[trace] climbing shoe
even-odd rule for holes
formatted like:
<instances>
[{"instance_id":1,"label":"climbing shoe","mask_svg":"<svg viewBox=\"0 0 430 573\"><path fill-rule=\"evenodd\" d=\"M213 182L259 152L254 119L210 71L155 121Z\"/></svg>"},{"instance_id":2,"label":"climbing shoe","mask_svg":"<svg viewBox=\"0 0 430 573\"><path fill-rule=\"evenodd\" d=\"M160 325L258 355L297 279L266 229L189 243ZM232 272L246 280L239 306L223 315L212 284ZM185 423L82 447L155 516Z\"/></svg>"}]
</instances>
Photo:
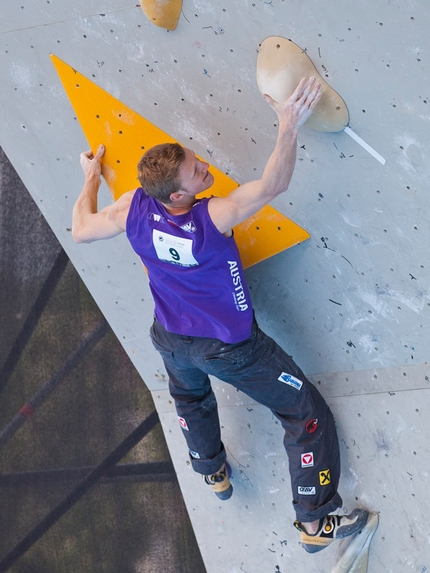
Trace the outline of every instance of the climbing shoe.
<instances>
[{"instance_id":1,"label":"climbing shoe","mask_svg":"<svg viewBox=\"0 0 430 573\"><path fill-rule=\"evenodd\" d=\"M296 520L293 525L301 532L301 542L304 549L310 553L315 553L322 550L329 545L335 540L344 538L358 533L366 524L368 516L368 510L356 508L350 515L346 516L332 515L328 515L320 519L319 527L315 534L308 534L304 525L300 522Z\"/></svg>"},{"instance_id":2,"label":"climbing shoe","mask_svg":"<svg viewBox=\"0 0 430 573\"><path fill-rule=\"evenodd\" d=\"M203 475L206 484L210 485L213 491L219 499L226 500L230 498L233 492L233 488L228 477L231 476L231 467L226 463L219 472L212 475Z\"/></svg>"}]
</instances>

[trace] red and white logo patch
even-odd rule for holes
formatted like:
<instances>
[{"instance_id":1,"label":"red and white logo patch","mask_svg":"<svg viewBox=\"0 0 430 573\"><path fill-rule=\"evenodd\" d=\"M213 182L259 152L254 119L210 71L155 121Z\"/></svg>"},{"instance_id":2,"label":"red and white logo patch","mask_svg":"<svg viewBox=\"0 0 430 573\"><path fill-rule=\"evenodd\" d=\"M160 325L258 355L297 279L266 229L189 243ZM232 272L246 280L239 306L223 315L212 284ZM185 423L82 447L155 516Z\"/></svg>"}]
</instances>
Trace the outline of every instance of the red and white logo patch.
<instances>
[{"instance_id":1,"label":"red and white logo patch","mask_svg":"<svg viewBox=\"0 0 430 573\"><path fill-rule=\"evenodd\" d=\"M183 430L189 431L189 428L185 419L181 417L179 417L178 420L180 425Z\"/></svg>"},{"instance_id":2,"label":"red and white logo patch","mask_svg":"<svg viewBox=\"0 0 430 573\"><path fill-rule=\"evenodd\" d=\"M301 455L301 466L302 468L309 467L313 467L314 465L314 457L313 452L308 452L310 453L305 453Z\"/></svg>"}]
</instances>

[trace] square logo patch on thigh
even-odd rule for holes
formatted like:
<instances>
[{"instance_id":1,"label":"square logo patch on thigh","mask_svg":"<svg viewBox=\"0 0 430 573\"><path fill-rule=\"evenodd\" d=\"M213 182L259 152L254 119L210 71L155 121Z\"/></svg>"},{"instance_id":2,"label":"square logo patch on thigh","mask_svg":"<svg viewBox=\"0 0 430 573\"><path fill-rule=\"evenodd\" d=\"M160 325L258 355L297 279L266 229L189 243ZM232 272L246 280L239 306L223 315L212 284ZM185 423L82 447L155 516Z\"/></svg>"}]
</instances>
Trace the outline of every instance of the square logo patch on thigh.
<instances>
[{"instance_id":1,"label":"square logo patch on thigh","mask_svg":"<svg viewBox=\"0 0 430 573\"><path fill-rule=\"evenodd\" d=\"M304 383L291 375L284 372L282 372L278 379L278 380L291 386L297 390L300 390L303 384Z\"/></svg>"}]
</instances>

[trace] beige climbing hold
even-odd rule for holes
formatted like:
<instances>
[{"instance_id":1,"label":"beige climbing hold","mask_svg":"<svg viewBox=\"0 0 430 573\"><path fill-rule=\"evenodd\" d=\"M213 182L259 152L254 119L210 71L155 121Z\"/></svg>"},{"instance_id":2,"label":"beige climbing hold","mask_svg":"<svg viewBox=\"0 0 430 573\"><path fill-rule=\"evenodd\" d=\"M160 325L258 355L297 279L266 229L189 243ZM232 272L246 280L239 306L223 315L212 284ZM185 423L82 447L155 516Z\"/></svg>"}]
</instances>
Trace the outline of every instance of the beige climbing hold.
<instances>
[{"instance_id":1,"label":"beige climbing hold","mask_svg":"<svg viewBox=\"0 0 430 573\"><path fill-rule=\"evenodd\" d=\"M140 0L140 4L147 18L154 24L160 27L170 30L174 30L177 26L181 12L182 6L182 0Z\"/></svg>"},{"instance_id":2,"label":"beige climbing hold","mask_svg":"<svg viewBox=\"0 0 430 573\"><path fill-rule=\"evenodd\" d=\"M308 56L301 48L286 38L275 36L271 36L264 40L260 49L257 62L257 84L262 94L269 94L276 102L282 102L289 98L303 77L316 77L321 84L322 97L305 125L318 131L331 132L341 131L349 124L349 114L346 104L338 93L333 90L321 76Z\"/></svg>"}]
</instances>

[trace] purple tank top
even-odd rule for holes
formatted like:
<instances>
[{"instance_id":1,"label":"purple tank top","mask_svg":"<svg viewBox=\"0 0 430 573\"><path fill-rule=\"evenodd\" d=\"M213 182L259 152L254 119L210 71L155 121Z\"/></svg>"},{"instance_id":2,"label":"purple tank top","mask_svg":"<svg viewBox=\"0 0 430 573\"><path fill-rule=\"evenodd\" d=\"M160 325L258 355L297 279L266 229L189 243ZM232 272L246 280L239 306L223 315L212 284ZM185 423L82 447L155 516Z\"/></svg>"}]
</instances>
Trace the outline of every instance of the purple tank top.
<instances>
[{"instance_id":1,"label":"purple tank top","mask_svg":"<svg viewBox=\"0 0 430 573\"><path fill-rule=\"evenodd\" d=\"M158 201L148 196L139 187L134 194L127 219L126 234L133 248L140 257L148 272L150 288L155 302L155 316L167 331L183 335L216 338L227 343L235 343L247 339L251 333L253 314L249 292L244 277L238 249L233 237L227 238L217 230L208 213L208 198L200 199L187 214L170 215Z\"/></svg>"}]
</instances>

